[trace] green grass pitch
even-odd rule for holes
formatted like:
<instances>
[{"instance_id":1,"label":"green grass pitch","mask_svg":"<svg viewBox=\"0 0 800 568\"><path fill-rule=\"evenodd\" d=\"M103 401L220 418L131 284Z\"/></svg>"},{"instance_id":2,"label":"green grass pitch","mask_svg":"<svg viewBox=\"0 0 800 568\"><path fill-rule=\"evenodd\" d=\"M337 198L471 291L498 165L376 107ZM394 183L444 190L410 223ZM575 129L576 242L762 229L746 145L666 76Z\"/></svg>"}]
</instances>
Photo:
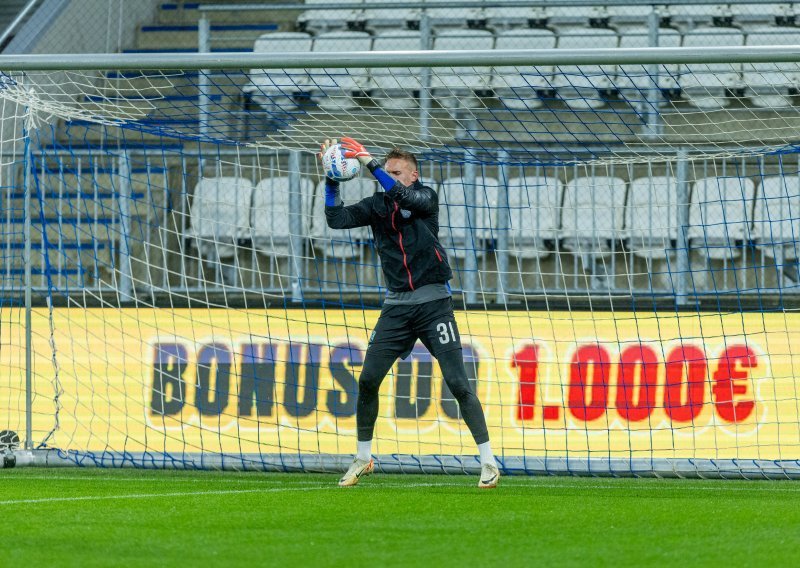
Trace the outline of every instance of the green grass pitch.
<instances>
[{"instance_id":1,"label":"green grass pitch","mask_svg":"<svg viewBox=\"0 0 800 568\"><path fill-rule=\"evenodd\" d=\"M27 468L0 471L0 506L8 538L1 552L4 566L356 566L423 565L438 566L743 566L796 565L800 548L800 484L794 482L522 477L505 476L497 490L478 490L473 476L373 475L354 488L339 489L334 475Z\"/></svg>"}]
</instances>

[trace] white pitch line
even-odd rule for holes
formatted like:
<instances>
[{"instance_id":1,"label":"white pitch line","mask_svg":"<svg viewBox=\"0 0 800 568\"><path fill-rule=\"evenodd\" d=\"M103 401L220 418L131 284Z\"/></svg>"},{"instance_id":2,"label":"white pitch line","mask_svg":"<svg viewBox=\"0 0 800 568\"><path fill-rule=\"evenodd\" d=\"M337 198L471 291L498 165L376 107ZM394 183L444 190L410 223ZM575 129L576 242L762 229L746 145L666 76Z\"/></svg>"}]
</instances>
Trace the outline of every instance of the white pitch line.
<instances>
[{"instance_id":1,"label":"white pitch line","mask_svg":"<svg viewBox=\"0 0 800 568\"><path fill-rule=\"evenodd\" d=\"M201 496L258 493L266 493L296 491L308 491L338 488L334 485L325 484L314 487L265 488L256 489L226 490L187 492L149 493L117 495L92 496L59 497L45 498L8 500L0 501L0 506L24 504L34 504L63 502L134 499L140 499L168 497Z\"/></svg>"}]
</instances>

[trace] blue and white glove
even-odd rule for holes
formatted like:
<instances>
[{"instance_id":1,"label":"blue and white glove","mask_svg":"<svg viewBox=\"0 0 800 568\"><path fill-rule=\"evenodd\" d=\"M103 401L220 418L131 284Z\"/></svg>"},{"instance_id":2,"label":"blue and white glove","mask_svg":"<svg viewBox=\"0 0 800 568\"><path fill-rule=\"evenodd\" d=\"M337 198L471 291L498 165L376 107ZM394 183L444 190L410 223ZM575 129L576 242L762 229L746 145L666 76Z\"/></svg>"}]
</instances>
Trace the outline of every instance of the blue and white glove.
<instances>
[{"instance_id":1,"label":"blue and white glove","mask_svg":"<svg viewBox=\"0 0 800 568\"><path fill-rule=\"evenodd\" d=\"M329 207L337 206L340 202L339 195L339 183L336 181L326 176L325 193L325 205ZM328 148L338 143L336 139L325 139L321 146L321 150L318 156L321 161Z\"/></svg>"}]
</instances>

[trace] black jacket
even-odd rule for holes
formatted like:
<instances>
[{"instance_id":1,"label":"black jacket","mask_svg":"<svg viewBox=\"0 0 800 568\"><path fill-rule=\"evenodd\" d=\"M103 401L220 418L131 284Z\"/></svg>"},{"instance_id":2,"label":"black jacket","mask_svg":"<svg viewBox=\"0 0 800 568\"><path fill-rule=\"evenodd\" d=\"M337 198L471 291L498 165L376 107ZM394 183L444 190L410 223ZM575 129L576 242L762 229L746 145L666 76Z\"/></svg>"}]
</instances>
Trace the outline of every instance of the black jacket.
<instances>
[{"instance_id":1,"label":"black jacket","mask_svg":"<svg viewBox=\"0 0 800 568\"><path fill-rule=\"evenodd\" d=\"M328 227L335 229L345 229L368 226L372 228L375 245L379 254L388 289L397 292L411 291L428 284L445 283L453 277L444 249L438 241L438 197L432 189L416 181L412 186L407 187L398 182L390 193L379 192L351 206L339 205L325 208Z\"/></svg>"}]
</instances>

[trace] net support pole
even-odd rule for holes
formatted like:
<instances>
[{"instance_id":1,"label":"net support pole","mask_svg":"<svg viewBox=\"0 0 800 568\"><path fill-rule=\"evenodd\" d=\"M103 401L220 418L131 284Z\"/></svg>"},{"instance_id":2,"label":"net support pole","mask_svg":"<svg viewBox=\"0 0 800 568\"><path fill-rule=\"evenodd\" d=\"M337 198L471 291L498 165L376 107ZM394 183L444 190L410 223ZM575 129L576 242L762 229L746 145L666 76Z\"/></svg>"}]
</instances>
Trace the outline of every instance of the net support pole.
<instances>
[{"instance_id":1,"label":"net support pole","mask_svg":"<svg viewBox=\"0 0 800 568\"><path fill-rule=\"evenodd\" d=\"M507 299L506 297L509 257L509 215L510 211L509 207L508 178L507 165L509 158L508 152L500 152L499 159L500 164L499 171L498 204L499 214L497 218L495 250L498 274L496 302L501 305L505 305Z\"/></svg>"},{"instance_id":2,"label":"net support pole","mask_svg":"<svg viewBox=\"0 0 800 568\"><path fill-rule=\"evenodd\" d=\"M466 304L475 304L477 297L477 253L475 225L476 183L476 165L468 150L465 155L463 186L465 192L466 222L465 249L464 270L465 274L463 284Z\"/></svg>"},{"instance_id":3,"label":"net support pole","mask_svg":"<svg viewBox=\"0 0 800 568\"><path fill-rule=\"evenodd\" d=\"M420 140L427 141L430 136L430 128L429 123L430 119L431 99L431 67L421 67L421 87L419 95L419 118ZM431 38L432 32L430 23L430 19L426 11L423 10L420 20L420 50L431 50Z\"/></svg>"},{"instance_id":4,"label":"net support pole","mask_svg":"<svg viewBox=\"0 0 800 568\"><path fill-rule=\"evenodd\" d=\"M649 136L657 136L659 129L659 119L660 115L659 111L660 101L659 74L659 65L652 63L649 67L648 72L652 86L646 90L646 94L644 104L644 108L646 120L646 134ZM649 45L654 48L659 46L659 35L660 15L656 6L653 6L648 18L648 23Z\"/></svg>"},{"instance_id":5,"label":"net support pole","mask_svg":"<svg viewBox=\"0 0 800 568\"><path fill-rule=\"evenodd\" d=\"M209 96L210 90L209 76L210 70L199 70L198 86L199 126L200 135L206 140L208 136L210 115L209 110L210 100ZM210 53L210 21L205 15L198 20L198 53Z\"/></svg>"},{"instance_id":6,"label":"net support pole","mask_svg":"<svg viewBox=\"0 0 800 568\"><path fill-rule=\"evenodd\" d=\"M26 424L25 449L33 450L32 419L32 275L31 271L32 259L31 249L32 245L31 222L31 196L33 189L32 174L34 170L29 129L30 110L28 110L24 127L24 292L25 314L25 408Z\"/></svg>"},{"instance_id":7,"label":"net support pole","mask_svg":"<svg viewBox=\"0 0 800 568\"><path fill-rule=\"evenodd\" d=\"M686 305L688 301L689 249L688 237L690 205L689 198L689 182L688 153L685 148L679 148L677 155L677 166L676 170L677 184L677 218L678 234L676 266L676 274L673 280L676 300L676 305Z\"/></svg>"},{"instance_id":8,"label":"net support pole","mask_svg":"<svg viewBox=\"0 0 800 568\"><path fill-rule=\"evenodd\" d=\"M133 301L133 291L131 269L131 257L129 245L131 232L131 209L130 205L131 195L131 181L129 155L124 151L119 157L118 169L119 175L119 197L120 227L121 233L119 239L119 271L120 275L119 288L120 301Z\"/></svg>"},{"instance_id":9,"label":"net support pole","mask_svg":"<svg viewBox=\"0 0 800 568\"><path fill-rule=\"evenodd\" d=\"M291 277L291 302L301 302L303 298L302 291L303 268L301 263L303 242L303 223L301 185L300 174L300 152L296 150L291 150L288 157L289 181L289 226Z\"/></svg>"}]
</instances>

